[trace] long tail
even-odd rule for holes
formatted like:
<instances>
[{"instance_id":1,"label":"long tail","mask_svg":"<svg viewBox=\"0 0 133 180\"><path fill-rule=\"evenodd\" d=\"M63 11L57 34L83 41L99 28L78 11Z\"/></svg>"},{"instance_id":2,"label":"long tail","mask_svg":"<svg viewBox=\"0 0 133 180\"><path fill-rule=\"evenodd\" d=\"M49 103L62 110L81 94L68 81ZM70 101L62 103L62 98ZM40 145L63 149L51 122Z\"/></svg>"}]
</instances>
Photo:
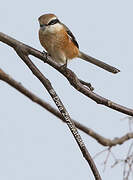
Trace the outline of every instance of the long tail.
<instances>
[{"instance_id":1,"label":"long tail","mask_svg":"<svg viewBox=\"0 0 133 180\"><path fill-rule=\"evenodd\" d=\"M79 54L79 58L80 58L86 61L96 65L97 66L102 67L100 68L104 68L103 69L115 74L116 73L120 72L120 70L103 62L99 60L87 55L84 53L80 51Z\"/></svg>"}]
</instances>

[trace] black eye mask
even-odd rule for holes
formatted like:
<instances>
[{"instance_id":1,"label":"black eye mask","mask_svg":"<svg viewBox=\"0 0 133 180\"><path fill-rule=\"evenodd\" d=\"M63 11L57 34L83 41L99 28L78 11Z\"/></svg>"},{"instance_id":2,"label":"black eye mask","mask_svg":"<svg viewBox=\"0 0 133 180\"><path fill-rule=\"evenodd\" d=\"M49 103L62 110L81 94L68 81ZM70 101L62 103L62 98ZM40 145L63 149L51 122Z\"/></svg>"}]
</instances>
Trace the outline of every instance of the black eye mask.
<instances>
[{"instance_id":1,"label":"black eye mask","mask_svg":"<svg viewBox=\"0 0 133 180\"><path fill-rule=\"evenodd\" d=\"M49 25L53 25L60 22L59 21L58 19L53 19L55 20L51 20L48 24Z\"/></svg>"}]
</instances>

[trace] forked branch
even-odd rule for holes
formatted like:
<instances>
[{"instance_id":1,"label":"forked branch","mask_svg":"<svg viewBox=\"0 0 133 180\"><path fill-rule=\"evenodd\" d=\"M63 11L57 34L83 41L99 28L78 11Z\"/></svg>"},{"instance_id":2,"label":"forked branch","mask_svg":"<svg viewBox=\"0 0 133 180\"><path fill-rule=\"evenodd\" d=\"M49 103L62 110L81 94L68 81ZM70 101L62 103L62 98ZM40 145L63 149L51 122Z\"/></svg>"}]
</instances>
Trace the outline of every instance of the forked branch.
<instances>
[{"instance_id":1,"label":"forked branch","mask_svg":"<svg viewBox=\"0 0 133 180\"><path fill-rule=\"evenodd\" d=\"M11 77L11 76L6 73L1 69L0 70L0 80L1 80L7 83L27 97L31 100L39 105L45 109L49 112L51 113L64 122L65 122L64 119L59 111L53 107L45 101L40 98L34 94L26 88L19 82L18 82ZM73 121L74 123L77 128L93 138L99 143L104 146L112 147L117 145L121 145L122 144L128 140L129 140L133 138L133 133L128 133L124 135L123 136L118 138L114 138L113 140L106 138L97 133L93 130L78 122L74 120Z\"/></svg>"},{"instance_id":2,"label":"forked branch","mask_svg":"<svg viewBox=\"0 0 133 180\"><path fill-rule=\"evenodd\" d=\"M96 103L104 105L110 108L120 112L126 114L130 116L133 116L133 109L128 108L111 101L91 91L88 87L84 86L75 74L75 73L70 70L71 69L66 68L64 69L60 67L60 65L55 62L50 58L52 57L47 57L47 54L39 51L12 38L7 35L0 32L0 41L1 41L6 44L14 48L15 49L23 49L27 54L28 55L32 55L38 58L44 62L47 63L58 71L67 78L71 85L80 92L86 96L90 98L96 102Z\"/></svg>"},{"instance_id":3,"label":"forked branch","mask_svg":"<svg viewBox=\"0 0 133 180\"><path fill-rule=\"evenodd\" d=\"M50 82L39 70L33 63L28 56L29 54L27 50L28 49L23 48L23 46L21 43L18 47L18 45L14 45L14 49L18 55L28 67L32 72L40 81L46 89L47 90L49 94L52 98L56 105L62 116L62 117L68 126L79 147L84 157L87 161L91 169L96 180L101 180L100 174L99 173L94 162L89 153L79 133L78 132L76 127L74 123L71 119L70 116L67 111L65 107L57 94L52 86Z\"/></svg>"}]
</instances>

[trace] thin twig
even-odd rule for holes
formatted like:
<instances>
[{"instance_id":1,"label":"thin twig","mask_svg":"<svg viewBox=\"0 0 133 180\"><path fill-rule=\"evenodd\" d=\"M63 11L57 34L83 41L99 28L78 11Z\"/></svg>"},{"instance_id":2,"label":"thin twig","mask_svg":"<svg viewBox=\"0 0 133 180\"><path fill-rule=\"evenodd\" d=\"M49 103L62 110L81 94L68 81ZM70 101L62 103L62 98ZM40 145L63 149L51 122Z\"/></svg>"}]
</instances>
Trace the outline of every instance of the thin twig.
<instances>
[{"instance_id":1,"label":"thin twig","mask_svg":"<svg viewBox=\"0 0 133 180\"><path fill-rule=\"evenodd\" d=\"M111 151L111 146L110 148L109 146L107 155L104 161L104 167L103 171L104 173L107 165L107 164Z\"/></svg>"},{"instance_id":2,"label":"thin twig","mask_svg":"<svg viewBox=\"0 0 133 180\"><path fill-rule=\"evenodd\" d=\"M123 162L124 162L123 176L123 180L128 180L128 178L131 172L133 161L133 154L131 154L131 153L133 146L133 142L132 142L129 147L126 158ZM126 172L127 166L128 164L128 169Z\"/></svg>"}]
</instances>

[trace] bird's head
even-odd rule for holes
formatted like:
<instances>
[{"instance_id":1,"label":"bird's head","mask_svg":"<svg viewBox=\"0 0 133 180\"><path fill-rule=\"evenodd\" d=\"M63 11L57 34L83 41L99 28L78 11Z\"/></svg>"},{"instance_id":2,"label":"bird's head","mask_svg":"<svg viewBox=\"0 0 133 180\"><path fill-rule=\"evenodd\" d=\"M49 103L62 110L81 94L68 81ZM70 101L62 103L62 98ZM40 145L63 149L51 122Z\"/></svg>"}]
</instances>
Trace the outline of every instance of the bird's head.
<instances>
[{"instance_id":1,"label":"bird's head","mask_svg":"<svg viewBox=\"0 0 133 180\"><path fill-rule=\"evenodd\" d=\"M43 31L43 33L56 33L56 32L61 30L63 27L56 15L52 14L45 14L41 16L38 18L38 19L40 26L40 31Z\"/></svg>"}]
</instances>

